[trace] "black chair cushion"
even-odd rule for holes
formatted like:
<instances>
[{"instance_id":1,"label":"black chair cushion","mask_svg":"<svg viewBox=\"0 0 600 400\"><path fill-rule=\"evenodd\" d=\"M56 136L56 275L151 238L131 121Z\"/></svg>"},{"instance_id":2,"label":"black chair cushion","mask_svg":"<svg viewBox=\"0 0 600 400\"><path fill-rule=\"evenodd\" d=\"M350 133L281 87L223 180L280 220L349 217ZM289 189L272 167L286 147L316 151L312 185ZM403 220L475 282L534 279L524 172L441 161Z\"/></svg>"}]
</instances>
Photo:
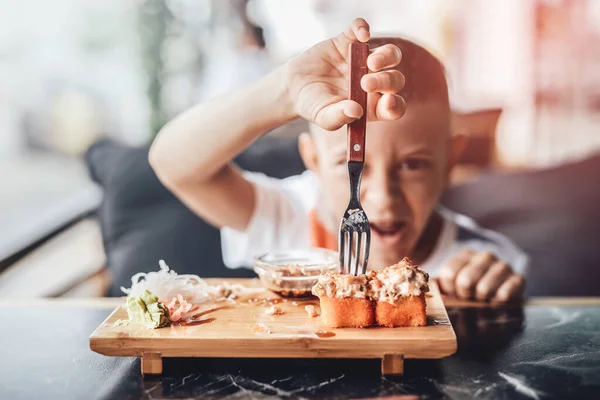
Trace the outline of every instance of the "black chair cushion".
<instances>
[{"instance_id":1,"label":"black chair cushion","mask_svg":"<svg viewBox=\"0 0 600 400\"><path fill-rule=\"evenodd\" d=\"M130 287L130 277L136 273L157 270L159 260L164 259L170 267L179 273L193 273L205 277L250 277L255 275L249 268L232 270L225 267L222 260L219 231L206 223L194 214L161 184L148 163L148 147L139 148L131 147L109 140L101 140L93 145L86 154L86 160L92 179L104 188L104 197L98 212L107 260L113 282L108 294L112 296L121 296L120 286ZM244 169L261 172L280 178L301 173L304 168L298 152L296 138L262 138L235 160Z\"/></svg>"}]
</instances>

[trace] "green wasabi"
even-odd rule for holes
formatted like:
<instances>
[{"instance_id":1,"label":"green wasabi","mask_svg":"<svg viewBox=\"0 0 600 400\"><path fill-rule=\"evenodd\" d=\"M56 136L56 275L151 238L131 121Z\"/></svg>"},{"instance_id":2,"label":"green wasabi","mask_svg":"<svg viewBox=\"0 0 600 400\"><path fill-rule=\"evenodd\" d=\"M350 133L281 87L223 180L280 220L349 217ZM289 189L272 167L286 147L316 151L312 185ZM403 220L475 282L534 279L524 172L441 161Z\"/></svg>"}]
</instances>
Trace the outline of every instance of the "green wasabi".
<instances>
[{"instance_id":1,"label":"green wasabi","mask_svg":"<svg viewBox=\"0 0 600 400\"><path fill-rule=\"evenodd\" d=\"M136 325L140 325L147 329L153 329L163 327L169 325L170 321L169 316L169 310L163 303L159 301L157 296L148 290L147 289L139 296L127 297L127 310L129 318L129 322Z\"/></svg>"}]
</instances>

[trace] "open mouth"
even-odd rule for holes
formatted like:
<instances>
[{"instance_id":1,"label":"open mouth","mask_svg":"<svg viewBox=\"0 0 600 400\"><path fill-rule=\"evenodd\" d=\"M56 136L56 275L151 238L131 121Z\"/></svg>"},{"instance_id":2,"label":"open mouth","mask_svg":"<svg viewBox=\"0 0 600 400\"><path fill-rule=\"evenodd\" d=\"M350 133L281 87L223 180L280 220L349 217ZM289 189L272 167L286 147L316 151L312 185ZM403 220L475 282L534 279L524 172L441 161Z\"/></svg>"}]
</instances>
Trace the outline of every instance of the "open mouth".
<instances>
[{"instance_id":1,"label":"open mouth","mask_svg":"<svg viewBox=\"0 0 600 400\"><path fill-rule=\"evenodd\" d=\"M401 241L403 235L406 229L407 224L404 222L371 222L370 224L372 235L384 243L395 244Z\"/></svg>"}]
</instances>

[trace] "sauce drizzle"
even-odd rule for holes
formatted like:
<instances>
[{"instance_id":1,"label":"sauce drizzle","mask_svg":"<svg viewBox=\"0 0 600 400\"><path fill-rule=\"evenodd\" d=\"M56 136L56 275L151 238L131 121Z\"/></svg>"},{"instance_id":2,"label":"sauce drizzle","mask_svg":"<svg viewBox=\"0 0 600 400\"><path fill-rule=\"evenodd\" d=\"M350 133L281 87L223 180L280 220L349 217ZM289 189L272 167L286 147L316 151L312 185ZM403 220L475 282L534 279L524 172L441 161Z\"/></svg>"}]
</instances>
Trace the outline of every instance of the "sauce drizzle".
<instances>
[{"instance_id":1,"label":"sauce drizzle","mask_svg":"<svg viewBox=\"0 0 600 400\"><path fill-rule=\"evenodd\" d=\"M205 310L191 317L192 320L196 320L201 317L207 314L220 310L224 309L228 309L233 308L230 306L219 306L221 307L216 307L211 309Z\"/></svg>"},{"instance_id":2,"label":"sauce drizzle","mask_svg":"<svg viewBox=\"0 0 600 400\"><path fill-rule=\"evenodd\" d=\"M325 330L318 330L318 331L314 333L320 338L327 338L332 337L337 335L333 332Z\"/></svg>"},{"instance_id":3,"label":"sauce drizzle","mask_svg":"<svg viewBox=\"0 0 600 400\"><path fill-rule=\"evenodd\" d=\"M208 318L199 320L194 320L187 322L177 322L172 325L185 327L188 326L195 326L213 322L216 318Z\"/></svg>"}]
</instances>

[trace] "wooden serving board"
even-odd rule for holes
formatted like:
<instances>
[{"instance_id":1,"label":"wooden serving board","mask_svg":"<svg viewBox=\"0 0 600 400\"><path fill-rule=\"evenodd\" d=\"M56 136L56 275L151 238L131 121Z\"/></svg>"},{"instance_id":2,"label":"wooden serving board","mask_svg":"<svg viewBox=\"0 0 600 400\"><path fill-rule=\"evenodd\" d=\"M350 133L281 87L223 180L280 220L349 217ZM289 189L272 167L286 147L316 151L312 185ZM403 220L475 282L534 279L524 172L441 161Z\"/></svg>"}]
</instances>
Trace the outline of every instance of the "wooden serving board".
<instances>
[{"instance_id":1,"label":"wooden serving board","mask_svg":"<svg viewBox=\"0 0 600 400\"><path fill-rule=\"evenodd\" d=\"M90 336L90 347L93 351L110 356L131 356L142 357L142 372L146 374L162 374L162 357L298 358L373 358L382 359L382 374L403 374L403 358L437 359L448 356L456 352L457 342L437 285L433 281L426 296L428 325L423 327L399 328L356 328L326 329L335 336L323 337L320 317L309 317L303 306L310 304L318 306L318 299L314 298L304 300L286 299L276 304L284 310L284 315L268 316L264 314L269 305L265 300L252 302L241 300L228 308L222 308L225 303L201 305L207 312L200 318L209 322L192 326L174 326L151 330L141 329L131 325L115 325L116 320L128 318L124 305L117 308ZM226 282L239 283L249 287L261 287L257 279L235 279ZM262 299L280 299L276 295L266 289L262 294L251 296ZM213 285L224 280L207 280Z\"/></svg>"}]
</instances>

